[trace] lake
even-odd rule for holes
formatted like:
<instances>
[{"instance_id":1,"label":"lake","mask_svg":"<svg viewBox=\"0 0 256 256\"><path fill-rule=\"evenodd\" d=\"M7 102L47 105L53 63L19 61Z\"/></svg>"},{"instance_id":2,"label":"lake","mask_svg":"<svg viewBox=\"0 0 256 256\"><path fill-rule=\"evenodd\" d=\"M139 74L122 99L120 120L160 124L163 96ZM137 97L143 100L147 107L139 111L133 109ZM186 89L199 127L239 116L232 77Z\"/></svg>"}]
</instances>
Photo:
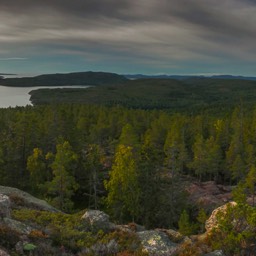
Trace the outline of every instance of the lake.
<instances>
[{"instance_id":1,"label":"lake","mask_svg":"<svg viewBox=\"0 0 256 256\"><path fill-rule=\"evenodd\" d=\"M60 86L52 87L54 86L49 87L45 86L35 87L13 87L1 86L0 84L0 108L6 108L11 107L22 106L31 105L29 92L33 90L41 89L46 88L44 89L64 88L87 88L91 86Z\"/></svg>"}]
</instances>

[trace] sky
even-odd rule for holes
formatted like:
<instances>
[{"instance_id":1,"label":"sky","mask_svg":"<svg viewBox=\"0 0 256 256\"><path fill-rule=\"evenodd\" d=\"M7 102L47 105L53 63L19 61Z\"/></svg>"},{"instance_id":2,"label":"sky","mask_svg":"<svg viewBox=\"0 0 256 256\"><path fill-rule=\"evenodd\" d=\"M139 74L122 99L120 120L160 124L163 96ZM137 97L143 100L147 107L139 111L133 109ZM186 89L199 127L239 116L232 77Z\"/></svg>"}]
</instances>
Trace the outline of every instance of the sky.
<instances>
[{"instance_id":1,"label":"sky","mask_svg":"<svg viewBox=\"0 0 256 256\"><path fill-rule=\"evenodd\" d=\"M256 76L256 0L94 0L0 0L0 73L31 74L76 72L83 71L98 71L113 72L121 74L170 74L204 75L227 74L235 75Z\"/></svg>"}]
</instances>

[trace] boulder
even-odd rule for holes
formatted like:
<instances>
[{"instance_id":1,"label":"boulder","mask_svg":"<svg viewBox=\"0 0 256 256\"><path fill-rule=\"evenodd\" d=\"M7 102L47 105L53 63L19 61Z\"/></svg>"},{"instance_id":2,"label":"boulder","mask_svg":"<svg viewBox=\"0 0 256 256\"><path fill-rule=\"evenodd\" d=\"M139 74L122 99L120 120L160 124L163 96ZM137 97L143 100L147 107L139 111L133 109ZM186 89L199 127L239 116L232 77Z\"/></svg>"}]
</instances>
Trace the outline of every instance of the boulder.
<instances>
[{"instance_id":1,"label":"boulder","mask_svg":"<svg viewBox=\"0 0 256 256\"><path fill-rule=\"evenodd\" d=\"M25 207L38 210L41 210L53 212L60 212L59 210L49 205L46 201L36 198L28 193L23 191L16 188L8 187L4 186L0 186L0 194L2 194L8 196L11 202L11 207L19 208L20 207Z\"/></svg>"},{"instance_id":2,"label":"boulder","mask_svg":"<svg viewBox=\"0 0 256 256\"><path fill-rule=\"evenodd\" d=\"M218 225L218 220L217 216L219 212L221 212L225 213L227 209L228 206L234 206L238 204L235 202L230 202L226 204L219 207L214 210L209 218L206 222L205 224L205 228L207 233L211 231L212 229L217 227Z\"/></svg>"},{"instance_id":3,"label":"boulder","mask_svg":"<svg viewBox=\"0 0 256 256\"><path fill-rule=\"evenodd\" d=\"M167 235L171 241L175 243L179 243L183 241L184 239L188 239L188 237L185 237L180 233L179 232L172 229L156 229L157 231L161 231L165 233L166 235L167 233Z\"/></svg>"},{"instance_id":4,"label":"boulder","mask_svg":"<svg viewBox=\"0 0 256 256\"><path fill-rule=\"evenodd\" d=\"M4 218L4 224L10 228L11 229L21 234L25 234L26 235L30 234L33 229L29 226L19 221L12 219L8 218Z\"/></svg>"},{"instance_id":5,"label":"boulder","mask_svg":"<svg viewBox=\"0 0 256 256\"><path fill-rule=\"evenodd\" d=\"M104 256L111 255L115 255L117 254L119 250L119 246L117 242L113 239L106 244L102 243L98 243L94 244L91 248L89 248L85 254L86 255L97 255Z\"/></svg>"},{"instance_id":6,"label":"boulder","mask_svg":"<svg viewBox=\"0 0 256 256\"><path fill-rule=\"evenodd\" d=\"M148 230L150 231L146 231L138 232L137 234L141 242L142 248L143 246L143 251L149 255L158 255L156 256L165 255L173 255L177 252L178 246L176 243L171 242L168 236L164 232L160 231L152 230Z\"/></svg>"},{"instance_id":7,"label":"boulder","mask_svg":"<svg viewBox=\"0 0 256 256\"><path fill-rule=\"evenodd\" d=\"M193 182L189 183L189 185L186 189L188 193L189 197L189 199L192 203L204 208L207 212L211 212L211 211L227 202L231 201L232 195L231 190L232 192L232 187L230 186L219 185L217 184L213 181L209 181L207 182Z\"/></svg>"},{"instance_id":8,"label":"boulder","mask_svg":"<svg viewBox=\"0 0 256 256\"><path fill-rule=\"evenodd\" d=\"M144 231L146 230L144 226L139 225L135 223L130 223L126 225L115 225L114 229L117 230L130 233L135 232L139 232Z\"/></svg>"},{"instance_id":9,"label":"boulder","mask_svg":"<svg viewBox=\"0 0 256 256\"><path fill-rule=\"evenodd\" d=\"M89 226L90 230L95 231L102 230L106 232L111 230L115 229L115 224L109 221L109 215L101 211L97 210L87 210L83 216L81 218L85 223L86 224Z\"/></svg>"},{"instance_id":10,"label":"boulder","mask_svg":"<svg viewBox=\"0 0 256 256\"><path fill-rule=\"evenodd\" d=\"M9 197L3 194L0 194L0 218L5 218L5 217L9 218L10 216L10 207L11 203Z\"/></svg>"},{"instance_id":11,"label":"boulder","mask_svg":"<svg viewBox=\"0 0 256 256\"><path fill-rule=\"evenodd\" d=\"M215 251L205 254L204 256L225 256L222 250L215 250Z\"/></svg>"}]
</instances>

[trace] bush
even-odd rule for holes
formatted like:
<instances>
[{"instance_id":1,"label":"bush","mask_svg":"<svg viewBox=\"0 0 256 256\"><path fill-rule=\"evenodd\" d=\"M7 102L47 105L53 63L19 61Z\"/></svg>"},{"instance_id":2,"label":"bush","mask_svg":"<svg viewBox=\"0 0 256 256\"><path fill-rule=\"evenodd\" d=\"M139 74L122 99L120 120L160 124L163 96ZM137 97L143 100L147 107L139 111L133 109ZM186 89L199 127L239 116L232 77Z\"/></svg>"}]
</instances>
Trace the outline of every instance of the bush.
<instances>
[{"instance_id":1,"label":"bush","mask_svg":"<svg viewBox=\"0 0 256 256\"><path fill-rule=\"evenodd\" d=\"M6 248L13 249L18 241L19 241L19 237L21 234L7 226L3 224L0 224L0 245Z\"/></svg>"}]
</instances>

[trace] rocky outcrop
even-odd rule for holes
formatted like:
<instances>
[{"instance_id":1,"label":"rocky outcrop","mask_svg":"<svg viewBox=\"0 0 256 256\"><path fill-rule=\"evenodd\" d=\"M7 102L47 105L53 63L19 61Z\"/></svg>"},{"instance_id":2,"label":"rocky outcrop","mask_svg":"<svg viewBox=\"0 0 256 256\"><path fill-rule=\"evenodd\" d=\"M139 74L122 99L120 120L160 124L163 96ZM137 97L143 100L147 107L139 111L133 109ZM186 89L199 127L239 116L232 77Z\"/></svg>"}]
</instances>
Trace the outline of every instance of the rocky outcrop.
<instances>
[{"instance_id":1,"label":"rocky outcrop","mask_svg":"<svg viewBox=\"0 0 256 256\"><path fill-rule=\"evenodd\" d=\"M119 246L117 242L113 239L106 244L102 243L97 243L90 248L86 248L82 250L83 255L101 255L99 256L116 255L119 251Z\"/></svg>"},{"instance_id":2,"label":"rocky outcrop","mask_svg":"<svg viewBox=\"0 0 256 256\"><path fill-rule=\"evenodd\" d=\"M166 235L167 233L167 235L171 241L175 243L179 243L185 240L186 239L188 238L186 237L185 237L180 233L179 232L172 229L155 229L158 231L164 232Z\"/></svg>"},{"instance_id":3,"label":"rocky outcrop","mask_svg":"<svg viewBox=\"0 0 256 256\"><path fill-rule=\"evenodd\" d=\"M0 218L5 218L5 217L9 218L10 216L10 207L11 203L9 197L3 194L0 194Z\"/></svg>"},{"instance_id":4,"label":"rocky outcrop","mask_svg":"<svg viewBox=\"0 0 256 256\"><path fill-rule=\"evenodd\" d=\"M95 231L102 230L106 232L111 230L115 229L115 224L109 221L109 215L101 211L97 210L87 210L83 216L82 215L82 220L84 221L87 226L89 226L92 231Z\"/></svg>"},{"instance_id":5,"label":"rocky outcrop","mask_svg":"<svg viewBox=\"0 0 256 256\"><path fill-rule=\"evenodd\" d=\"M204 255L205 256L225 256L223 252L221 250L217 250L212 252L211 252Z\"/></svg>"},{"instance_id":6,"label":"rocky outcrop","mask_svg":"<svg viewBox=\"0 0 256 256\"><path fill-rule=\"evenodd\" d=\"M21 207L25 207L33 209L42 210L53 212L60 212L59 210L49 205L46 201L36 198L28 193L23 191L16 188L8 187L4 186L0 186L0 194L8 196L11 202L12 206L13 207L17 208Z\"/></svg>"},{"instance_id":7,"label":"rocky outcrop","mask_svg":"<svg viewBox=\"0 0 256 256\"><path fill-rule=\"evenodd\" d=\"M215 208L224 204L230 201L231 201L232 196L231 192L233 187L229 186L219 185L217 184L213 181L209 181L207 182L194 182L190 183L186 190L188 190L187 191L189 195L189 200L190 200L192 204L199 205L199 206L204 208L206 211L210 212L215 209Z\"/></svg>"},{"instance_id":8,"label":"rocky outcrop","mask_svg":"<svg viewBox=\"0 0 256 256\"><path fill-rule=\"evenodd\" d=\"M135 223L130 223L126 225L116 225L115 224L114 229L117 230L125 232L139 232L144 231L146 230L144 226L139 225Z\"/></svg>"},{"instance_id":9,"label":"rocky outcrop","mask_svg":"<svg viewBox=\"0 0 256 256\"><path fill-rule=\"evenodd\" d=\"M224 213L224 215L227 209L227 207L231 206L231 207L236 205L236 202L230 202L226 204L221 206L214 210L208 220L206 221L205 226L206 232L210 232L212 229L217 227L218 225L218 217L217 217L220 212Z\"/></svg>"},{"instance_id":10,"label":"rocky outcrop","mask_svg":"<svg viewBox=\"0 0 256 256\"><path fill-rule=\"evenodd\" d=\"M178 245L175 243L171 242L168 236L164 232L160 231L152 230L148 230L150 231L146 231L138 232L137 234L141 242L143 249L143 251L149 255L174 255L177 251Z\"/></svg>"},{"instance_id":11,"label":"rocky outcrop","mask_svg":"<svg viewBox=\"0 0 256 256\"><path fill-rule=\"evenodd\" d=\"M78 220L79 224L75 229L77 228L79 232L92 231L92 237L100 230L110 234L105 235L112 239L104 241L97 240L92 244L80 248L80 252L85 254L100 255L114 255L127 248L123 249L118 238L112 235L113 234L134 239L129 246L134 252L141 249L150 256L175 255L185 252L201 244L199 249L200 255L211 256L224 256L222 251L216 251L209 253L211 249L206 242L208 233L214 228L218 226L218 212L225 212L228 204L226 204L213 211L211 216L206 222L206 233L202 235L198 235L187 237L185 237L175 230L165 229L145 230L145 228L135 223L131 223L126 225L116 225L109 220L109 215L99 210L86 210L83 216ZM0 186L0 220L1 224L10 235L10 232L15 239L9 244L9 237L6 235L7 247L3 244L4 248L14 248L19 255L25 254L30 250L34 250L33 253L42 252L45 253L40 255L49 255L48 252L54 252L50 255L59 255L60 248L56 248L51 245L51 239L54 237L56 230L50 228L47 233L45 227L36 222L30 221L22 222L23 218L12 219L10 212L13 209L25 208L41 210L53 212L57 212L57 210L49 205L44 201L36 198L25 192L14 188ZM43 246L39 243L35 242L34 238L40 238L43 242ZM0 250L0 256L9 256L5 252ZM229 205L236 205L232 201ZM75 255L68 251L69 255Z\"/></svg>"},{"instance_id":12,"label":"rocky outcrop","mask_svg":"<svg viewBox=\"0 0 256 256\"><path fill-rule=\"evenodd\" d=\"M15 231L21 234L25 234L26 235L30 234L30 233L33 229L29 226L19 221L12 219L8 218L4 218L4 224L10 228L10 229Z\"/></svg>"}]
</instances>

